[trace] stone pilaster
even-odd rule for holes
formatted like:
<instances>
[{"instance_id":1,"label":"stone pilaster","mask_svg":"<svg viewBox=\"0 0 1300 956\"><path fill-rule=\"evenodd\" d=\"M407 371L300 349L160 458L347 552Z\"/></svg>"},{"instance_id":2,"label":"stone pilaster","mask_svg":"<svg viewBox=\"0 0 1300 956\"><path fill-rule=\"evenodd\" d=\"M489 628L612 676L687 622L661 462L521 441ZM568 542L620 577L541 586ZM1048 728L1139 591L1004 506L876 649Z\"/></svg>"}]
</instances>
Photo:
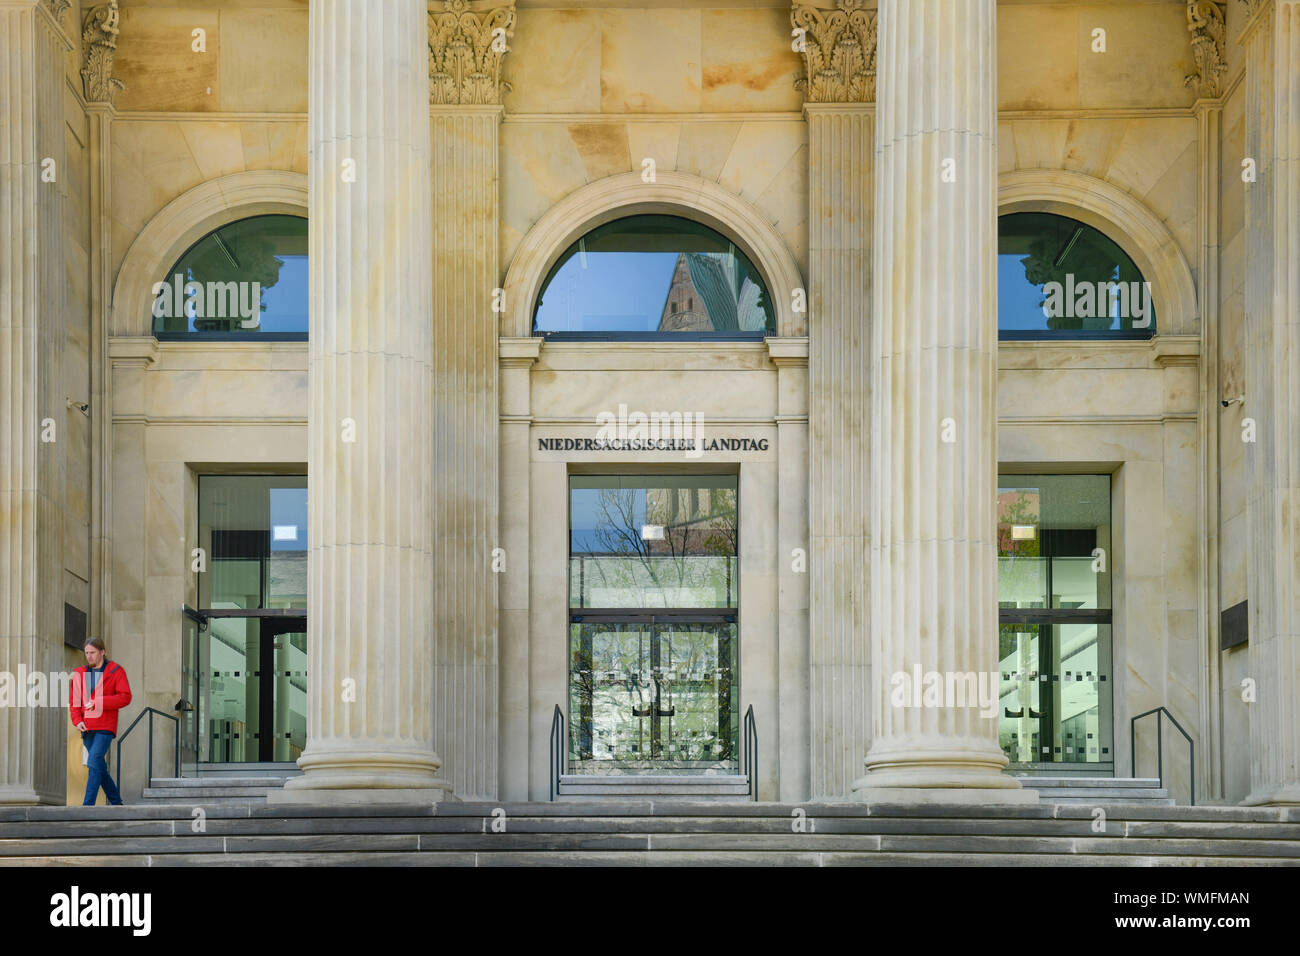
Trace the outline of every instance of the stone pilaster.
<instances>
[{"instance_id":1,"label":"stone pilaster","mask_svg":"<svg viewBox=\"0 0 1300 956\"><path fill-rule=\"evenodd\" d=\"M870 656L867 590L869 535L870 396L871 252L874 109L871 103L825 102L804 105L809 128L809 303L812 316L809 355L809 518L810 524L809 583L810 774L813 797L848 795L870 740Z\"/></svg>"},{"instance_id":2,"label":"stone pilaster","mask_svg":"<svg viewBox=\"0 0 1300 956\"><path fill-rule=\"evenodd\" d=\"M808 363L810 341L805 337L784 336L767 338L770 362L778 368L777 393L777 574L778 653L777 676L779 728L776 765L779 769L780 791L774 796L782 801L797 802L806 799L811 791L810 719L816 700L810 697L809 616L810 577L807 566L795 566L796 548L807 552L809 520L808 498L797 491L808 479L809 413Z\"/></svg>"},{"instance_id":3,"label":"stone pilaster","mask_svg":"<svg viewBox=\"0 0 1300 956\"><path fill-rule=\"evenodd\" d=\"M1007 763L997 744L997 715L982 716L977 700L951 698L929 705L919 692L899 698L893 675L938 672L945 683L987 680L997 671L996 464L996 0L881 0L877 11L879 35L873 269L871 346L870 605L873 740L866 757L867 774L854 785L864 798L1037 800L1001 771Z\"/></svg>"},{"instance_id":4,"label":"stone pilaster","mask_svg":"<svg viewBox=\"0 0 1300 956\"><path fill-rule=\"evenodd\" d=\"M60 4L27 0L5 0L0 5L0 97L5 113L0 129L0 347L0 671L16 676L16 699L0 704L0 804L64 803L66 790L66 708L28 700L24 673L63 671L63 490L65 486L66 408L61 362L64 349L66 269L62 191L65 183L64 54L71 48L57 20Z\"/></svg>"},{"instance_id":5,"label":"stone pilaster","mask_svg":"<svg viewBox=\"0 0 1300 956\"><path fill-rule=\"evenodd\" d=\"M1221 741L1222 708L1215 704L1220 693L1219 609L1220 485L1219 453L1220 395L1219 294L1221 217L1220 212L1222 119L1223 109L1220 99L1198 99L1194 105L1198 127L1198 299L1200 306L1198 448L1200 456L1200 479L1198 483L1198 582L1200 591L1198 633L1202 643L1199 672L1199 725L1203 730L1203 740ZM1196 782L1197 791L1215 798L1223 797L1222 760L1201 760L1201 779Z\"/></svg>"},{"instance_id":6,"label":"stone pilaster","mask_svg":"<svg viewBox=\"0 0 1300 956\"><path fill-rule=\"evenodd\" d=\"M498 134L501 106L432 106L433 178L433 470L437 478L434 495L433 666L435 689L434 728L447 756L448 773L456 792L465 797L496 798L499 785L498 756L499 711L498 588L501 564L524 556L492 553L499 544L497 315L492 309L498 284Z\"/></svg>"},{"instance_id":7,"label":"stone pilaster","mask_svg":"<svg viewBox=\"0 0 1300 956\"><path fill-rule=\"evenodd\" d=\"M502 310L498 257L498 136L502 94L510 88L500 75L515 17L513 4L475 11L463 0L446 0L428 13L428 49L431 95L433 239L433 466L437 479L434 496L433 669L435 684L434 732L446 750L448 773L455 791L465 797L496 798L499 790L500 693L498 584L516 558L526 567L525 555L498 551L499 483L497 313Z\"/></svg>"},{"instance_id":8,"label":"stone pilaster","mask_svg":"<svg viewBox=\"0 0 1300 956\"><path fill-rule=\"evenodd\" d=\"M1251 789L1245 804L1300 804L1300 590L1300 149L1300 0L1278 0L1258 5L1242 39L1246 52L1246 157L1256 160L1256 181L1245 183L1246 275L1245 397L1243 417L1254 421L1255 435L1246 445L1248 553L1249 649L1250 675L1256 683L1256 700L1250 705Z\"/></svg>"},{"instance_id":9,"label":"stone pilaster","mask_svg":"<svg viewBox=\"0 0 1300 956\"><path fill-rule=\"evenodd\" d=\"M500 496L500 544L506 564L499 588L501 696L500 716L501 764L500 798L510 800L528 801L532 713L529 560L531 465L530 436L532 427L531 370L539 356L544 339L531 336L499 339L500 397L500 476L525 476L525 480L512 483L513 492Z\"/></svg>"},{"instance_id":10,"label":"stone pilaster","mask_svg":"<svg viewBox=\"0 0 1300 956\"><path fill-rule=\"evenodd\" d=\"M309 31L309 200L312 259L309 290L312 325L309 378L309 641L308 746L298 763L306 773L276 795L278 801L440 799L450 788L438 775L442 762L435 750L434 567L434 508L443 462L435 461L432 353L430 146L427 16L425 0L388 0L360 5L347 0L319 0L311 5Z\"/></svg>"},{"instance_id":11,"label":"stone pilaster","mask_svg":"<svg viewBox=\"0 0 1300 956\"><path fill-rule=\"evenodd\" d=\"M90 261L91 352L89 357L91 388L91 467L89 632L109 641L111 618L111 534L108 524L111 513L112 398L108 344L113 279L112 256L112 221L111 132L116 114L112 99L125 85L112 75L120 23L120 12L117 0L88 9L83 17L81 74L89 127Z\"/></svg>"}]
</instances>

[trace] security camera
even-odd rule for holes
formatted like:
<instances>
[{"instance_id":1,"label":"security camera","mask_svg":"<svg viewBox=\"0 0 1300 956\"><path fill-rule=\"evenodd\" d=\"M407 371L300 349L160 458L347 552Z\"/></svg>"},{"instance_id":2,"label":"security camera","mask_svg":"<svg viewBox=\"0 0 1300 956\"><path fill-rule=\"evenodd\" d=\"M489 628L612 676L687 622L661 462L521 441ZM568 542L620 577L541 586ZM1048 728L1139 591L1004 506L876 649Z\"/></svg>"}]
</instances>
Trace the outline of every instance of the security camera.
<instances>
[{"instance_id":1,"label":"security camera","mask_svg":"<svg viewBox=\"0 0 1300 956\"><path fill-rule=\"evenodd\" d=\"M1223 408L1227 408L1234 404L1237 404L1243 402L1243 397L1238 397L1221 400L1220 404Z\"/></svg>"},{"instance_id":2,"label":"security camera","mask_svg":"<svg viewBox=\"0 0 1300 956\"><path fill-rule=\"evenodd\" d=\"M89 407L88 403L77 401L69 398L67 401L67 406L76 408L84 414L88 414Z\"/></svg>"}]
</instances>

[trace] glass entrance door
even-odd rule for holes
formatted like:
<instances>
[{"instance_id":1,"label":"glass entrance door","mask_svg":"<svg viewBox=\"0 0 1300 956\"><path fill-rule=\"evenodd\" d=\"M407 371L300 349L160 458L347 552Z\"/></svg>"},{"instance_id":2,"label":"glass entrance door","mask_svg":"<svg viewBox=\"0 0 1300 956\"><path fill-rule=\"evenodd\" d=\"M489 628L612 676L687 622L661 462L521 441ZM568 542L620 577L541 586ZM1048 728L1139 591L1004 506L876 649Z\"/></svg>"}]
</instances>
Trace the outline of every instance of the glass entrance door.
<instances>
[{"instance_id":1,"label":"glass entrance door","mask_svg":"<svg viewBox=\"0 0 1300 956\"><path fill-rule=\"evenodd\" d=\"M734 691L736 624L726 621L659 620L651 617L643 621L577 621L571 625L571 714L574 718L571 763L576 770L737 769L738 705Z\"/></svg>"},{"instance_id":2,"label":"glass entrance door","mask_svg":"<svg viewBox=\"0 0 1300 956\"><path fill-rule=\"evenodd\" d=\"M1070 769L1092 773L1113 772L1113 726L1111 664L1110 476L1001 476L999 483L999 650L1001 687L999 736L1001 747L1016 770L1056 773Z\"/></svg>"},{"instance_id":3,"label":"glass entrance door","mask_svg":"<svg viewBox=\"0 0 1300 956\"><path fill-rule=\"evenodd\" d=\"M569 768L574 773L709 771L738 772L738 565L737 479L735 475L660 475L570 476L569 713Z\"/></svg>"},{"instance_id":4,"label":"glass entrance door","mask_svg":"<svg viewBox=\"0 0 1300 956\"><path fill-rule=\"evenodd\" d=\"M306 625L303 617L211 617L201 648L198 724L207 730L199 742L199 763L295 761L306 745Z\"/></svg>"}]
</instances>

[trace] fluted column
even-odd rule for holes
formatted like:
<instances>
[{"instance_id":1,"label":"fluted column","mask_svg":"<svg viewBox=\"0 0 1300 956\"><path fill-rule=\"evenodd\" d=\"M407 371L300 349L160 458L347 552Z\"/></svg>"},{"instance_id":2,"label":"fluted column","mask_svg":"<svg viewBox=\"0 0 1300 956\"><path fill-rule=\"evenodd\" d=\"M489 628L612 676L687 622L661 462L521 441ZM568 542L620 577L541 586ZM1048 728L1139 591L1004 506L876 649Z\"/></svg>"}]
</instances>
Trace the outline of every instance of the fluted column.
<instances>
[{"instance_id":1,"label":"fluted column","mask_svg":"<svg viewBox=\"0 0 1300 956\"><path fill-rule=\"evenodd\" d=\"M16 698L0 705L0 804L64 804L66 789L65 709L29 699L24 674L53 674L63 670L63 489L65 485L66 407L61 365L65 333L65 273L63 193L69 174L64 161L64 54L70 47L55 16L67 10L67 2L1 0L0 11L0 143L0 671L14 676Z\"/></svg>"},{"instance_id":2,"label":"fluted column","mask_svg":"<svg viewBox=\"0 0 1300 956\"><path fill-rule=\"evenodd\" d=\"M312 0L309 30L309 211L311 244L309 414L308 747L298 761L306 775L291 781L278 798L283 801L437 799L447 794L435 748L432 640L432 545L433 459L430 142L426 7L424 0Z\"/></svg>"},{"instance_id":3,"label":"fluted column","mask_svg":"<svg viewBox=\"0 0 1300 956\"><path fill-rule=\"evenodd\" d=\"M1300 597L1300 0L1260 3L1241 40L1246 52L1246 156L1256 161L1256 179L1245 183L1246 274L1245 398L1242 418L1254 420L1255 435L1246 443L1248 552L1247 560L1250 676L1256 683L1255 699L1250 705L1251 790L1245 804L1300 804Z\"/></svg>"},{"instance_id":4,"label":"fluted column","mask_svg":"<svg viewBox=\"0 0 1300 956\"><path fill-rule=\"evenodd\" d=\"M986 682L997 669L996 468L996 85L995 0L881 0L878 9L879 37L871 348L870 605L873 741L866 757L867 775L853 785L867 799L961 799L1036 800L1001 770L1008 762L997 746L997 715L982 716L978 700L900 693L895 675L938 673L946 683Z\"/></svg>"}]
</instances>

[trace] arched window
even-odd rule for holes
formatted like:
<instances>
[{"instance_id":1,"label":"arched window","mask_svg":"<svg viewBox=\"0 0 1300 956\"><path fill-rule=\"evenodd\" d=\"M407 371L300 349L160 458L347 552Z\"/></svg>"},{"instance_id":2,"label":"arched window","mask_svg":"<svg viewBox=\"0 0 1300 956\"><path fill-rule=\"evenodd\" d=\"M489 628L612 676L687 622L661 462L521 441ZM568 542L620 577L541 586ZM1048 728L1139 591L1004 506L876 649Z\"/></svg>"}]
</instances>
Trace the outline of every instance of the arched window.
<instances>
[{"instance_id":1,"label":"arched window","mask_svg":"<svg viewBox=\"0 0 1300 956\"><path fill-rule=\"evenodd\" d=\"M704 338L755 337L776 334L773 304L764 281L747 256L730 239L699 223L671 215L647 214L622 218L591 230L565 250L544 280L533 313L534 334L629 336L693 335Z\"/></svg>"},{"instance_id":2,"label":"arched window","mask_svg":"<svg viewBox=\"0 0 1300 956\"><path fill-rule=\"evenodd\" d=\"M303 339L308 331L307 219L299 216L276 214L250 217L220 226L194 243L153 287L153 327L155 334L164 337L182 336L247 337Z\"/></svg>"},{"instance_id":3,"label":"arched window","mask_svg":"<svg viewBox=\"0 0 1300 956\"><path fill-rule=\"evenodd\" d=\"M1097 229L1073 219L1049 213L1025 212L1001 215L998 224L998 322L1000 339L1056 338L1147 338L1155 333L1156 323L1150 287L1128 254L1119 245Z\"/></svg>"}]
</instances>

